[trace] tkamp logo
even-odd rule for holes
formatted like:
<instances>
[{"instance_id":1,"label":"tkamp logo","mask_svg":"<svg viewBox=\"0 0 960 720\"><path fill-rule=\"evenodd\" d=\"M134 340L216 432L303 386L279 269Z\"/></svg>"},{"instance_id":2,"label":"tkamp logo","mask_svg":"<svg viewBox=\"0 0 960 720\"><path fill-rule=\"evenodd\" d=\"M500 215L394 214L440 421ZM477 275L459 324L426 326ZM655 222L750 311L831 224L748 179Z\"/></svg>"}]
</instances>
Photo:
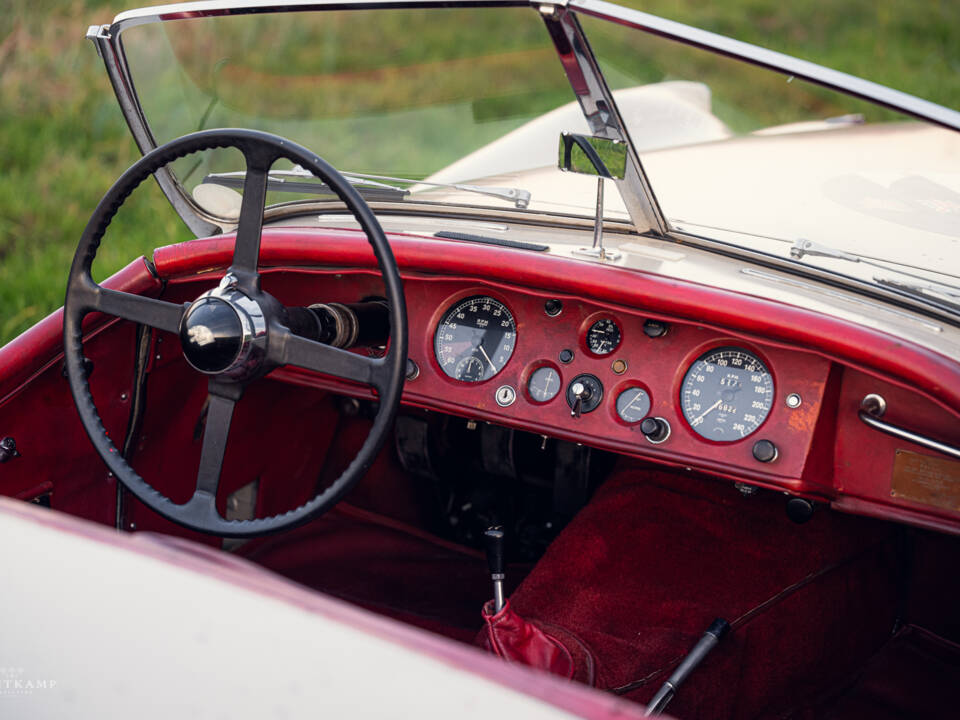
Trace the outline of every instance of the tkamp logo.
<instances>
[{"instance_id":1,"label":"tkamp logo","mask_svg":"<svg viewBox=\"0 0 960 720\"><path fill-rule=\"evenodd\" d=\"M0 696L18 696L31 695L38 691L51 690L57 686L57 680L39 677L27 673L23 667L0 666Z\"/></svg>"}]
</instances>

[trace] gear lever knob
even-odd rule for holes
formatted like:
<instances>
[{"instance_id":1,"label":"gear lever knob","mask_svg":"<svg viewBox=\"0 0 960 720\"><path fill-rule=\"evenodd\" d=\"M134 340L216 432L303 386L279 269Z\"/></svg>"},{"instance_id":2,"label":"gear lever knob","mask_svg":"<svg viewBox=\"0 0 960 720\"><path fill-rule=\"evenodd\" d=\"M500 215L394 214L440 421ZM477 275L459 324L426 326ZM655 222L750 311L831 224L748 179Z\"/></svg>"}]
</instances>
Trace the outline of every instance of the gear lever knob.
<instances>
[{"instance_id":1,"label":"gear lever knob","mask_svg":"<svg viewBox=\"0 0 960 720\"><path fill-rule=\"evenodd\" d=\"M505 536L502 526L491 526L484 533L487 561L494 589L494 603L495 611L498 612L504 607L503 581L505 577Z\"/></svg>"}]
</instances>

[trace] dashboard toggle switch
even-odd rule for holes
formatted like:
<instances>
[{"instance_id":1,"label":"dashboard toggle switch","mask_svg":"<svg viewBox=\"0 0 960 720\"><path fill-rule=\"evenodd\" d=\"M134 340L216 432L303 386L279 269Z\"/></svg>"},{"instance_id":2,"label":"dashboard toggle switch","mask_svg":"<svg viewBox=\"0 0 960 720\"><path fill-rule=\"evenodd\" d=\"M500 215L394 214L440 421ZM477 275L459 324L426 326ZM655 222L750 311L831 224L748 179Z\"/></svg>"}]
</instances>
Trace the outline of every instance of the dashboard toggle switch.
<instances>
[{"instance_id":1,"label":"dashboard toggle switch","mask_svg":"<svg viewBox=\"0 0 960 720\"><path fill-rule=\"evenodd\" d=\"M589 374L582 374L575 377L570 383L567 390L567 402L571 409L571 416L578 419L582 414L594 411L600 404L603 394L603 385L596 376Z\"/></svg>"}]
</instances>

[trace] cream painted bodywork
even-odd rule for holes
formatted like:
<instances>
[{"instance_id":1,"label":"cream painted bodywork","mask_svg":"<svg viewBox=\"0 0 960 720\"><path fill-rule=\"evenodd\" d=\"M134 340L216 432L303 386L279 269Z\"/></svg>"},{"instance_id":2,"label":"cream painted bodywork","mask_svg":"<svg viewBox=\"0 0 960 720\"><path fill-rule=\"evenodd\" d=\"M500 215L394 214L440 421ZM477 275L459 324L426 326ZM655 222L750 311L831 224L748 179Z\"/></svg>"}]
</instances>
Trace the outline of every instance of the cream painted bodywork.
<instances>
[{"instance_id":1,"label":"cream painted bodywork","mask_svg":"<svg viewBox=\"0 0 960 720\"><path fill-rule=\"evenodd\" d=\"M312 718L424 718L558 720L575 716L541 697L552 689L583 707L603 709L597 716L639 717L642 711L586 688L569 688L564 681L524 668L510 667L520 683L536 689L531 695L490 678L503 662L476 650L406 627L298 586L239 559L183 541L125 534L3 497L0 501L0 559L4 575L3 611L0 615L0 716L12 720L133 718L167 720L174 718Z\"/></svg>"}]
</instances>

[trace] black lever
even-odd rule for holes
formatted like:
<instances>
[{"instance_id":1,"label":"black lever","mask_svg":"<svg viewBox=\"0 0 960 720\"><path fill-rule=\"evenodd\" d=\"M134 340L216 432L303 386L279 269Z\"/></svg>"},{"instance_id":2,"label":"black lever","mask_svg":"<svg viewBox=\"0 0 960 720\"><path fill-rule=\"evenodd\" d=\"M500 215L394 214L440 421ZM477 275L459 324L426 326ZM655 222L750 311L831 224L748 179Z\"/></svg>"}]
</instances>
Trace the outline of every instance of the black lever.
<instances>
[{"instance_id":1,"label":"black lever","mask_svg":"<svg viewBox=\"0 0 960 720\"><path fill-rule=\"evenodd\" d=\"M671 700L680 686L690 674L706 657L730 629L729 623L722 618L716 618L691 651L682 661L666 682L661 687L646 708L646 714L650 716L660 715Z\"/></svg>"},{"instance_id":2,"label":"black lever","mask_svg":"<svg viewBox=\"0 0 960 720\"><path fill-rule=\"evenodd\" d=\"M495 612L499 612L504 605L503 581L505 577L505 558L504 546L505 536L502 526L492 526L484 532L487 559L494 590L494 606Z\"/></svg>"}]
</instances>

